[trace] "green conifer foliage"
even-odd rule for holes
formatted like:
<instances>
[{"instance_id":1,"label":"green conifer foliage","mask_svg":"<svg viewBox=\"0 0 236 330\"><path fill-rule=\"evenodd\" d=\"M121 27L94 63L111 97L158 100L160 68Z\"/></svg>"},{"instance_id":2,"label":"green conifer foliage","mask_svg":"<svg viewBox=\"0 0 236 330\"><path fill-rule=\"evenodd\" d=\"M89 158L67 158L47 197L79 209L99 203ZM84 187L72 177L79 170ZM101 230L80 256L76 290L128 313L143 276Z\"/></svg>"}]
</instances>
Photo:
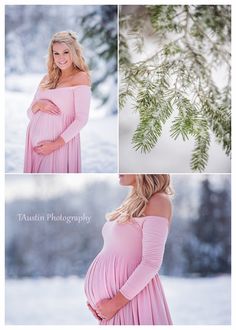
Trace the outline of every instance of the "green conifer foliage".
<instances>
[{"instance_id":1,"label":"green conifer foliage","mask_svg":"<svg viewBox=\"0 0 236 330\"><path fill-rule=\"evenodd\" d=\"M191 170L203 172L208 162L209 149L212 137L221 145L227 156L231 154L231 68L230 60L231 28L231 6L223 5L157 5L143 6L139 14L124 14L122 8L120 14L119 47L120 92L119 99L120 109L123 109L128 99L132 102L134 108L139 114L140 120L132 139L133 145L135 149L145 153L150 152L157 143L167 120L171 120L170 136L174 139L181 138L185 141L191 138L195 140L191 158ZM157 42L153 44L153 54L143 60L136 62L132 60L132 53L137 52L143 53L145 35L144 30L147 23L151 28L151 34L156 37ZM220 86L215 76L219 67L224 74Z\"/></svg>"}]
</instances>

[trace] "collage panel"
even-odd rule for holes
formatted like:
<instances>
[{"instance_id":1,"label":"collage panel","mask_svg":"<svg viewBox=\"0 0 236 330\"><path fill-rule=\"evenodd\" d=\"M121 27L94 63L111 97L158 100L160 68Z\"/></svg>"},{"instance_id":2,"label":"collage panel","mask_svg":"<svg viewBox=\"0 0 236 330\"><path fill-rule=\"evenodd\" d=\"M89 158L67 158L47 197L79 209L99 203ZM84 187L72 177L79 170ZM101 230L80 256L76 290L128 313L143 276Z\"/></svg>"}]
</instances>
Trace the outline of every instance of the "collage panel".
<instances>
[{"instance_id":1,"label":"collage panel","mask_svg":"<svg viewBox=\"0 0 236 330\"><path fill-rule=\"evenodd\" d=\"M74 5L6 5L5 10L6 68L6 136L5 140L6 150L6 173L44 173L117 172L117 148L118 142L117 121L117 5L93 5L88 6Z\"/></svg>"},{"instance_id":2,"label":"collage panel","mask_svg":"<svg viewBox=\"0 0 236 330\"><path fill-rule=\"evenodd\" d=\"M54 326L147 325L179 325L183 326L208 325L231 325L231 242L233 236L231 224L231 4L145 4L139 5L101 4L59 4L37 5L33 4L5 4L5 174L4 208L5 278L5 325L27 325L31 329L41 325L47 328Z\"/></svg>"},{"instance_id":3,"label":"collage panel","mask_svg":"<svg viewBox=\"0 0 236 330\"><path fill-rule=\"evenodd\" d=\"M119 12L119 71L120 75L119 94L120 113L119 120L119 168L121 173L153 173L160 172L183 173L197 172L214 173L231 173L231 19L231 5L121 5Z\"/></svg>"},{"instance_id":4,"label":"collage panel","mask_svg":"<svg viewBox=\"0 0 236 330\"><path fill-rule=\"evenodd\" d=\"M188 325L230 325L231 319L231 175L205 174L198 175L194 174L129 174L123 175L109 174L51 175L8 175L6 177L6 257L6 324L43 325L96 325L143 325L163 324ZM173 212L169 219L162 216L154 216L149 204L155 191L155 197L162 201L162 212ZM122 301L123 307L113 303L121 291L127 299ZM109 314L110 319L101 318L101 310ZM129 218L128 224L124 218Z\"/></svg>"}]
</instances>

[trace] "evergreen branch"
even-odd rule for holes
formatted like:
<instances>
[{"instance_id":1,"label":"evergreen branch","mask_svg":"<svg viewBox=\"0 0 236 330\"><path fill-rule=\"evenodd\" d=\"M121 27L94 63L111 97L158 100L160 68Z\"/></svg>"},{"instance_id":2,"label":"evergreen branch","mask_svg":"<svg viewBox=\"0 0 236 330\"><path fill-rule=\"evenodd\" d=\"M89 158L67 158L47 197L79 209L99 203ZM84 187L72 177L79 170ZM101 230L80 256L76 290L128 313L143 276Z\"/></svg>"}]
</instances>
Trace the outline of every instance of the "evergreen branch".
<instances>
[{"instance_id":1,"label":"evergreen branch","mask_svg":"<svg viewBox=\"0 0 236 330\"><path fill-rule=\"evenodd\" d=\"M228 58L224 55L227 54L230 58L230 54L225 48L223 53L217 43L213 42L209 36L207 34L201 27L201 26L195 18L189 12L189 15L194 23L198 26L198 29L201 33L217 50L224 61L230 67L232 66L228 60Z\"/></svg>"},{"instance_id":2,"label":"evergreen branch","mask_svg":"<svg viewBox=\"0 0 236 330\"><path fill-rule=\"evenodd\" d=\"M210 24L207 17L214 10L215 6L146 6L153 29L153 34L157 32L158 36L166 37L161 43L161 45L152 56L133 63L130 56L130 61L121 66L122 76L122 83L120 89L122 108L125 103L125 96L131 96L135 103L134 107L140 116L139 124L133 136L132 142L135 149L144 152L148 152L154 147L162 133L162 127L173 114L173 110L177 109L177 115L173 118L170 133L172 138L176 139L180 137L185 141L193 136L195 143L190 164L193 171L203 171L207 164L210 141L210 133L213 133L227 155L231 153L231 139L230 64L228 60L229 54L226 50L224 57L220 56L224 48L220 47L228 44L228 38L221 30L230 31L230 17L223 22L219 18L221 12L229 13L228 6L217 6L217 19L211 17ZM216 64L219 56L229 69L227 86L223 89L218 87L212 77L212 62ZM125 33L124 38L131 36L135 40L135 33L140 38L140 30L137 31L137 26L133 29L132 19L133 15L129 16L129 24L130 34ZM167 32L176 32L175 40L168 41ZM211 47L212 53L206 52L207 42ZM148 17L145 13L144 25ZM141 21L139 16L139 27Z\"/></svg>"},{"instance_id":3,"label":"evergreen branch","mask_svg":"<svg viewBox=\"0 0 236 330\"><path fill-rule=\"evenodd\" d=\"M158 120L153 121L152 118L144 117L140 117L140 122L133 136L132 141L134 145L135 150L139 150L142 152L146 153L151 151L151 150L156 144L161 135L162 131L162 127L160 121Z\"/></svg>"},{"instance_id":4,"label":"evergreen branch","mask_svg":"<svg viewBox=\"0 0 236 330\"><path fill-rule=\"evenodd\" d=\"M203 172L208 162L209 155L208 154L210 143L210 137L208 131L204 130L205 131L202 130L196 134L195 142L195 146L192 154L191 161L191 169L194 171L198 171Z\"/></svg>"}]
</instances>

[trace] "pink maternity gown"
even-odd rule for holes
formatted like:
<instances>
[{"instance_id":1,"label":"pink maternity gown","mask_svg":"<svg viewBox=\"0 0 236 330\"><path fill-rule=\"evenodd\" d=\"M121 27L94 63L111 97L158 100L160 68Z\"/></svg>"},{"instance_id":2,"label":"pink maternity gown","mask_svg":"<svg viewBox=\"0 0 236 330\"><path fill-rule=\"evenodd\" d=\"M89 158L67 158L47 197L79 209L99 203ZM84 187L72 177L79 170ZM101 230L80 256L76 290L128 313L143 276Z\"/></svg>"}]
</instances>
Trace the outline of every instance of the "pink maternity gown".
<instances>
[{"instance_id":1,"label":"pink maternity gown","mask_svg":"<svg viewBox=\"0 0 236 330\"><path fill-rule=\"evenodd\" d=\"M109 321L103 320L99 323L102 325L171 325L172 322L168 307L158 273L161 266L163 257L165 244L168 233L168 219L155 216L147 216L139 218L132 218L134 222L121 224L115 221L109 221L105 223L102 232L104 240L104 244L102 249L90 266L85 279L85 291L88 301L93 308L100 299L111 298L119 291L129 300L128 304L119 310Z\"/></svg>"},{"instance_id":2,"label":"pink maternity gown","mask_svg":"<svg viewBox=\"0 0 236 330\"><path fill-rule=\"evenodd\" d=\"M91 86L83 85L78 86L64 87L44 90L39 88L28 111L27 110L30 121L27 129L26 138L24 168L24 172L29 173L76 173L81 172L80 137L80 131L88 121L91 93ZM64 146L46 156L37 154L33 149L40 141L47 140L56 140L60 135L66 143ZM34 114L32 111L33 104L40 99L50 100L57 105L61 112L59 115L56 115L38 111Z\"/></svg>"}]
</instances>

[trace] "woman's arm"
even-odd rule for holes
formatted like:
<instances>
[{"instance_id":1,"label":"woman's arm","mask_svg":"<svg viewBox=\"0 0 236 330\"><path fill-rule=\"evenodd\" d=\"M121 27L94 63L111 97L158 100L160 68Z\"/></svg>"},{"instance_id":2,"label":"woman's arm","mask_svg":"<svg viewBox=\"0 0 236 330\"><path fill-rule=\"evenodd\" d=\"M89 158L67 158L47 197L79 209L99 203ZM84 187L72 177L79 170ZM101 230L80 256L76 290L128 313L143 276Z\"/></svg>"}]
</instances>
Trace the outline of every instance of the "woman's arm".
<instances>
[{"instance_id":1,"label":"woman's arm","mask_svg":"<svg viewBox=\"0 0 236 330\"><path fill-rule=\"evenodd\" d=\"M91 90L90 86L86 85L82 85L77 87L74 89L74 94L75 114L75 118L74 120L66 129L60 136L65 142L66 143L68 142L77 135L80 131L86 124L88 120L91 97Z\"/></svg>"},{"instance_id":2,"label":"woman's arm","mask_svg":"<svg viewBox=\"0 0 236 330\"><path fill-rule=\"evenodd\" d=\"M165 245L167 237L168 231L168 220L165 218L148 216L145 220L143 226L142 255L142 259L140 263L123 286L121 287L120 291L127 299L132 300L139 292L145 288L145 287L158 272L161 266L163 258Z\"/></svg>"}]
</instances>

